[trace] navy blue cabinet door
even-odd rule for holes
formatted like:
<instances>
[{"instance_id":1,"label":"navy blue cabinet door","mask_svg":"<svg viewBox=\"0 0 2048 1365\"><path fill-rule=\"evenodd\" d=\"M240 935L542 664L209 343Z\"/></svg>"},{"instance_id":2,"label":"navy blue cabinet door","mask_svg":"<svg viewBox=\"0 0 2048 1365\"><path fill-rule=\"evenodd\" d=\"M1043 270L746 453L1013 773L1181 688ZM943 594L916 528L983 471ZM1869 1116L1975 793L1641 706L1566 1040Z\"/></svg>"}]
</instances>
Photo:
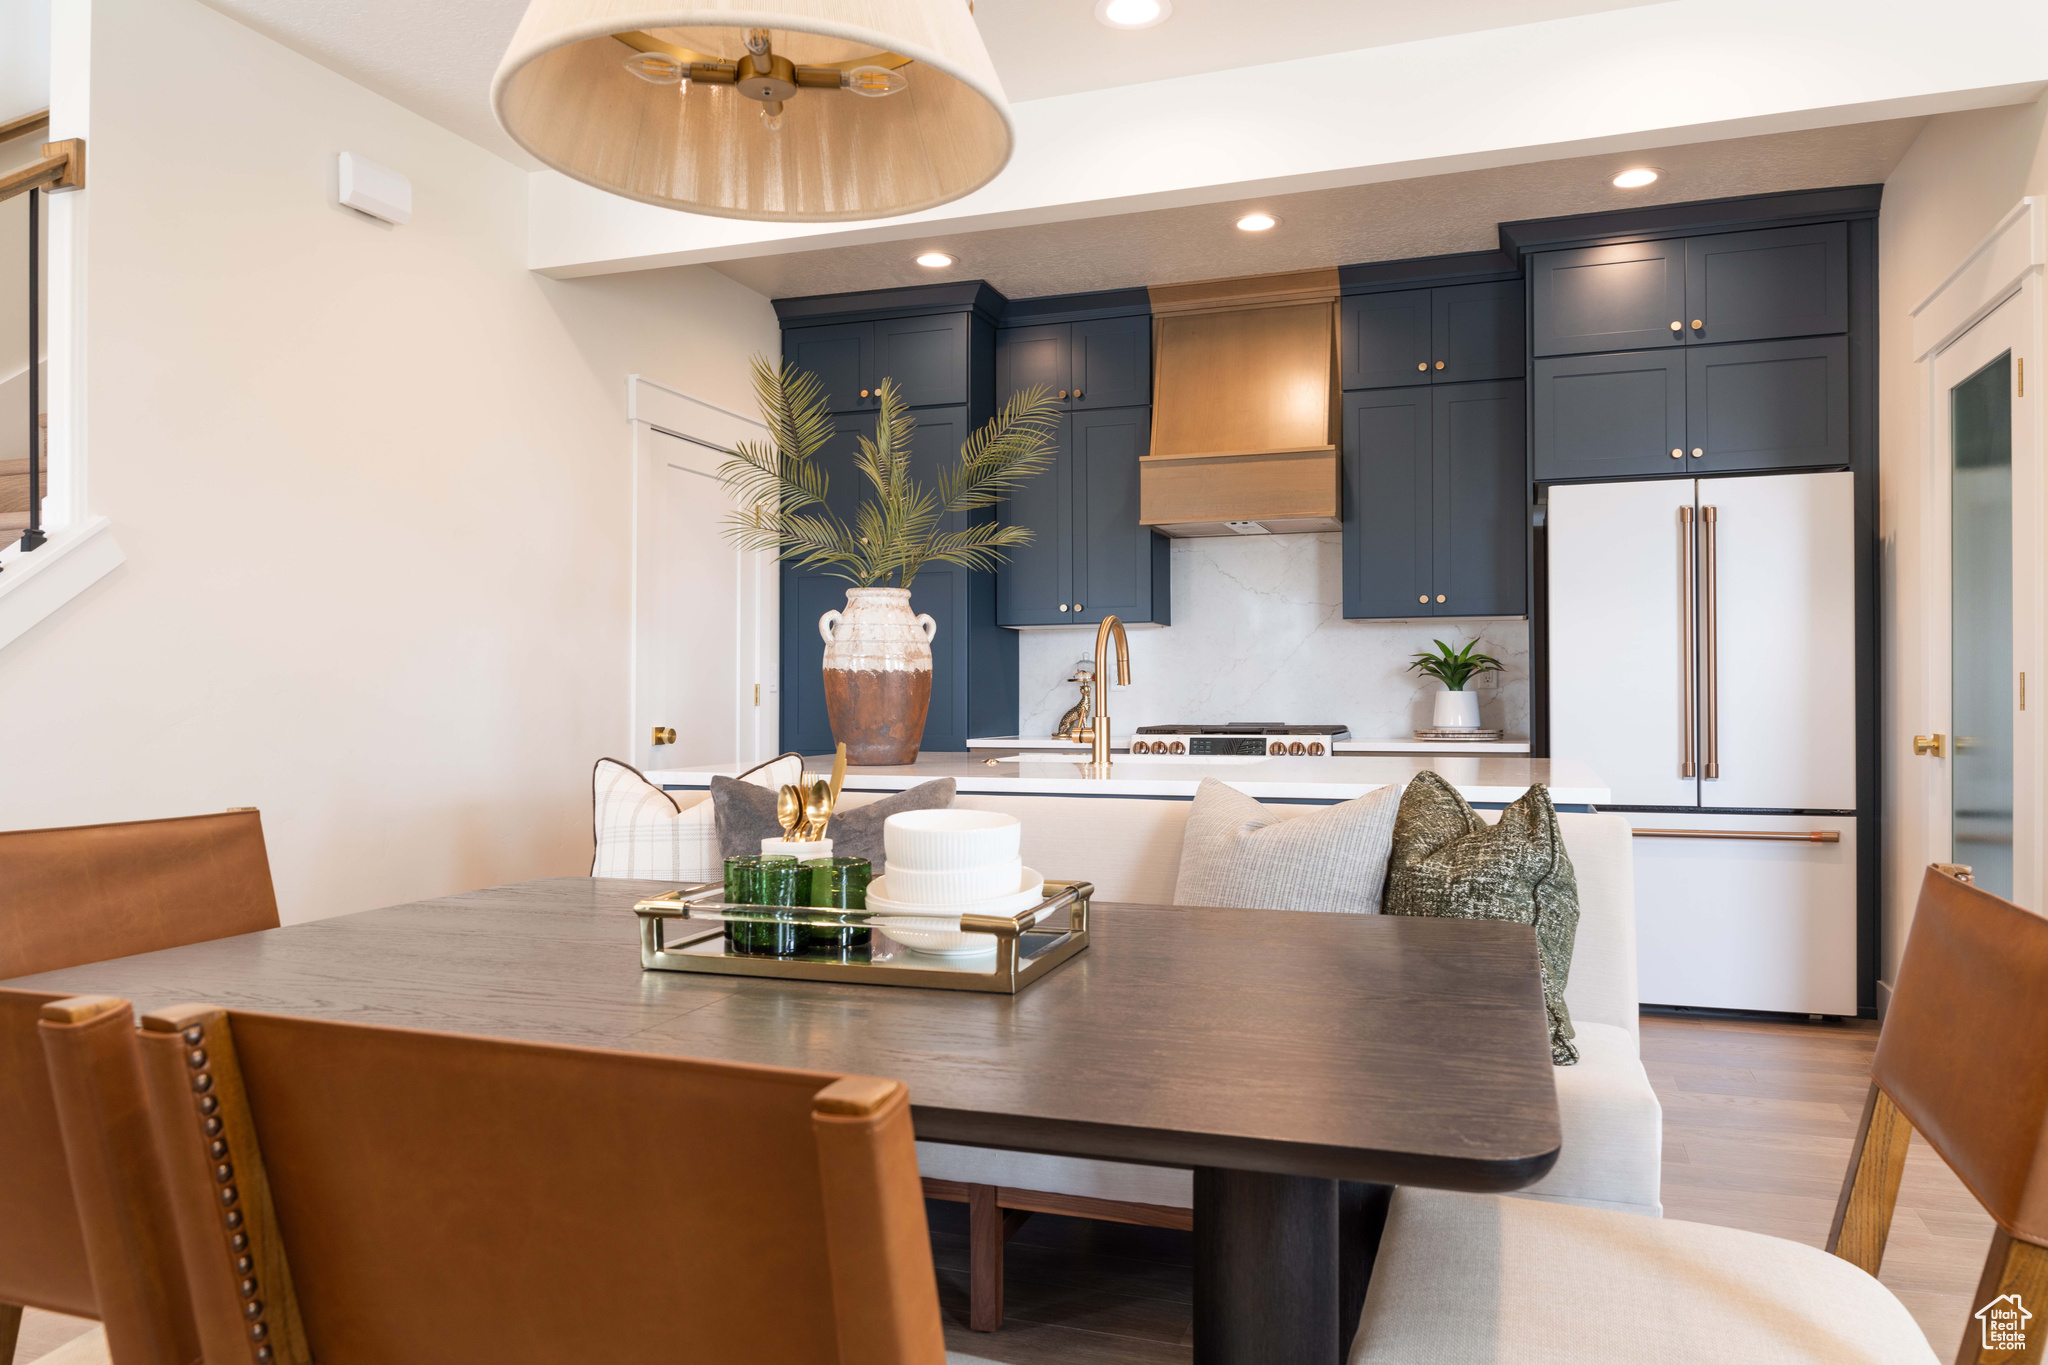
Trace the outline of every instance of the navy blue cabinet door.
<instances>
[{"instance_id":1,"label":"navy blue cabinet door","mask_svg":"<svg viewBox=\"0 0 2048 1365\"><path fill-rule=\"evenodd\" d=\"M1077 409L1120 408L1151 403L1151 320L1149 316L1129 316L1072 323L1072 366L1070 378L1073 406Z\"/></svg>"},{"instance_id":2,"label":"navy blue cabinet door","mask_svg":"<svg viewBox=\"0 0 2048 1365\"><path fill-rule=\"evenodd\" d=\"M1139 523L1139 459L1149 447L1149 406L1075 413L1069 420L1072 452L1074 612L1067 619L1095 625L1112 613L1127 621L1170 623L1154 602L1155 588L1163 593L1165 582L1155 579L1155 569L1169 548L1166 538Z\"/></svg>"},{"instance_id":3,"label":"navy blue cabinet door","mask_svg":"<svg viewBox=\"0 0 2048 1365\"><path fill-rule=\"evenodd\" d=\"M1687 241L1687 341L1694 343L1721 343L1846 332L1848 324L1847 224L1833 223L1704 236Z\"/></svg>"},{"instance_id":4,"label":"navy blue cabinet door","mask_svg":"<svg viewBox=\"0 0 2048 1365\"><path fill-rule=\"evenodd\" d=\"M998 331L996 349L996 397L999 404L1008 402L1015 394L1030 388L1042 388L1050 398L1072 387L1071 324L1056 323L1027 327L1005 328Z\"/></svg>"},{"instance_id":5,"label":"navy blue cabinet door","mask_svg":"<svg viewBox=\"0 0 2048 1365\"><path fill-rule=\"evenodd\" d=\"M971 317L966 314L946 314L879 321L870 325L874 328L874 380L894 379L901 390L905 405L916 407L968 403L968 353Z\"/></svg>"},{"instance_id":6,"label":"navy blue cabinet door","mask_svg":"<svg viewBox=\"0 0 2048 1365\"><path fill-rule=\"evenodd\" d=\"M1427 382L1432 362L1432 310L1430 289L1346 296L1341 304L1342 354L1342 387L1346 390L1410 385Z\"/></svg>"},{"instance_id":7,"label":"navy blue cabinet door","mask_svg":"<svg viewBox=\"0 0 2048 1365\"><path fill-rule=\"evenodd\" d=\"M1529 258L1532 354L1546 356L1683 345L1686 326L1686 257L1684 240L1665 240L1544 253Z\"/></svg>"},{"instance_id":8,"label":"navy blue cabinet door","mask_svg":"<svg viewBox=\"0 0 2048 1365\"><path fill-rule=\"evenodd\" d=\"M926 725L921 740L921 750L965 750L968 681L961 663L969 651L968 572L941 565L920 571L911 585L911 612L933 616L938 628L931 642L933 681Z\"/></svg>"},{"instance_id":9,"label":"navy blue cabinet door","mask_svg":"<svg viewBox=\"0 0 2048 1365\"><path fill-rule=\"evenodd\" d=\"M1031 543L1009 549L1007 561L996 572L996 623L1001 626L1070 624L1073 586L1072 508L1070 483L1073 460L1071 418L1062 416L1057 424L1053 466L1026 482L997 508L997 515L1002 524L1029 527L1035 535Z\"/></svg>"},{"instance_id":10,"label":"navy blue cabinet door","mask_svg":"<svg viewBox=\"0 0 2048 1365\"><path fill-rule=\"evenodd\" d=\"M1434 615L1433 589L1432 389L1427 386L1387 389L1347 396L1344 425L1343 468L1345 614L1347 618L1408 618Z\"/></svg>"},{"instance_id":11,"label":"navy blue cabinet door","mask_svg":"<svg viewBox=\"0 0 2048 1365\"><path fill-rule=\"evenodd\" d=\"M1437 383L1518 379L1525 373L1524 284L1518 280L1431 289L1432 325L1431 381Z\"/></svg>"},{"instance_id":12,"label":"navy blue cabinet door","mask_svg":"<svg viewBox=\"0 0 2048 1365\"><path fill-rule=\"evenodd\" d=\"M780 614L780 670L781 682L780 741L783 749L808 754L831 753L834 747L822 676L823 641L818 628L819 618L828 611L844 609L848 581L783 565Z\"/></svg>"},{"instance_id":13,"label":"navy blue cabinet door","mask_svg":"<svg viewBox=\"0 0 2048 1365\"><path fill-rule=\"evenodd\" d=\"M1533 365L1531 456L1535 481L1689 474L1683 448L1686 434L1686 350L1536 360Z\"/></svg>"},{"instance_id":14,"label":"navy blue cabinet door","mask_svg":"<svg viewBox=\"0 0 2048 1365\"><path fill-rule=\"evenodd\" d=\"M873 407L872 393L875 383L875 330L873 324L865 322L785 329L783 336L784 360L816 375L824 387L830 409L835 412L858 412Z\"/></svg>"},{"instance_id":15,"label":"navy blue cabinet door","mask_svg":"<svg viewBox=\"0 0 2048 1365\"><path fill-rule=\"evenodd\" d=\"M1846 465L1849 460L1848 337L1832 336L1798 340L1758 342L1694 348L1687 352L1688 460L1693 472L1705 474Z\"/></svg>"},{"instance_id":16,"label":"navy blue cabinet door","mask_svg":"<svg viewBox=\"0 0 2048 1365\"><path fill-rule=\"evenodd\" d=\"M1432 394L1434 613L1440 616L1517 616L1527 614L1528 522L1524 392L1521 380L1439 386Z\"/></svg>"}]
</instances>

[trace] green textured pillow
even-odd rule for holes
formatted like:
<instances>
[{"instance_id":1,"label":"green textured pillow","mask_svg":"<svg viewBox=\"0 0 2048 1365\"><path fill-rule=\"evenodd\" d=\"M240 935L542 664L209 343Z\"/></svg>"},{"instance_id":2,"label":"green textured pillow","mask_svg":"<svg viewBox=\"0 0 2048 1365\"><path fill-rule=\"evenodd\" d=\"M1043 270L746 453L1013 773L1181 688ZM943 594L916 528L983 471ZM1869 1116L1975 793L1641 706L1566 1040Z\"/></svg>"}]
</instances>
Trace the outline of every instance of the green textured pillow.
<instances>
[{"instance_id":1,"label":"green textured pillow","mask_svg":"<svg viewBox=\"0 0 2048 1365\"><path fill-rule=\"evenodd\" d=\"M1579 1059L1564 998L1579 914L1575 874L1560 834L1554 806L1544 785L1535 785L1503 810L1498 823L1486 824L1450 784L1434 772L1423 771L1410 780L1397 813L1382 914L1501 920L1535 926L1538 940L1541 984L1549 1021L1554 1065L1571 1065Z\"/></svg>"}]
</instances>

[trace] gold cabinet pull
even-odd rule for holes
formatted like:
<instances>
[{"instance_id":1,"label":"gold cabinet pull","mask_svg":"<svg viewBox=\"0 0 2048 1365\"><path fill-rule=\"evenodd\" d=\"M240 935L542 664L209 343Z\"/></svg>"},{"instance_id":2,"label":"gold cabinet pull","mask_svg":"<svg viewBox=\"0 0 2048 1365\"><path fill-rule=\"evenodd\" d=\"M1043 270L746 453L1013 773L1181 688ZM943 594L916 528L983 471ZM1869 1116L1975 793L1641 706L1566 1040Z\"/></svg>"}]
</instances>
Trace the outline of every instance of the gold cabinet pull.
<instances>
[{"instance_id":1,"label":"gold cabinet pull","mask_svg":"<svg viewBox=\"0 0 2048 1365\"><path fill-rule=\"evenodd\" d=\"M1700 521L1704 539L1704 563L1701 588L1704 612L1704 675L1706 706L1704 779L1713 780L1719 777L1718 752L1718 630L1717 605L1717 507L1708 504L1700 509Z\"/></svg>"},{"instance_id":2,"label":"gold cabinet pull","mask_svg":"<svg viewBox=\"0 0 2048 1365\"><path fill-rule=\"evenodd\" d=\"M1703 321L1699 319L1694 319L1691 323L1691 328L1695 331L1703 330Z\"/></svg>"},{"instance_id":3,"label":"gold cabinet pull","mask_svg":"<svg viewBox=\"0 0 2048 1365\"><path fill-rule=\"evenodd\" d=\"M1062 613L1068 612L1069 608L1067 604L1062 603L1058 605L1058 610Z\"/></svg>"},{"instance_id":4,"label":"gold cabinet pull","mask_svg":"<svg viewBox=\"0 0 2048 1365\"><path fill-rule=\"evenodd\" d=\"M1079 387L1073 390L1073 398L1077 400L1083 398L1083 392Z\"/></svg>"},{"instance_id":5,"label":"gold cabinet pull","mask_svg":"<svg viewBox=\"0 0 2048 1365\"><path fill-rule=\"evenodd\" d=\"M652 744L658 746L676 743L676 732L673 728L656 726L652 730Z\"/></svg>"},{"instance_id":6,"label":"gold cabinet pull","mask_svg":"<svg viewBox=\"0 0 2048 1365\"><path fill-rule=\"evenodd\" d=\"M1681 320L1673 320L1670 324L1670 330L1674 332L1682 332L1683 328Z\"/></svg>"},{"instance_id":7,"label":"gold cabinet pull","mask_svg":"<svg viewBox=\"0 0 2048 1365\"><path fill-rule=\"evenodd\" d=\"M1419 362L1417 366L1418 371L1427 371L1428 367L1427 362Z\"/></svg>"},{"instance_id":8,"label":"gold cabinet pull","mask_svg":"<svg viewBox=\"0 0 2048 1365\"><path fill-rule=\"evenodd\" d=\"M1440 594L1436 598L1437 603L1443 603L1446 599L1444 595Z\"/></svg>"},{"instance_id":9,"label":"gold cabinet pull","mask_svg":"<svg viewBox=\"0 0 2048 1365\"><path fill-rule=\"evenodd\" d=\"M1698 720L1695 685L1696 678L1694 612L1695 583L1694 572L1695 543L1694 532L1694 508L1683 504L1678 510L1679 524L1681 583L1681 670L1682 716L1681 778L1693 778L1696 774L1694 738Z\"/></svg>"},{"instance_id":10,"label":"gold cabinet pull","mask_svg":"<svg viewBox=\"0 0 2048 1365\"><path fill-rule=\"evenodd\" d=\"M1691 453L1693 458L1703 458L1704 452L1703 448L1695 447Z\"/></svg>"},{"instance_id":11,"label":"gold cabinet pull","mask_svg":"<svg viewBox=\"0 0 2048 1365\"><path fill-rule=\"evenodd\" d=\"M1680 459L1684 458L1683 450L1679 448L1673 448L1670 453L1671 457L1675 459Z\"/></svg>"},{"instance_id":12,"label":"gold cabinet pull","mask_svg":"<svg viewBox=\"0 0 2048 1365\"><path fill-rule=\"evenodd\" d=\"M1839 843L1842 835L1837 831L1822 830L1808 831L1778 831L1694 830L1651 828L1642 828L1630 831L1634 837L1721 840L1746 840L1784 842Z\"/></svg>"},{"instance_id":13,"label":"gold cabinet pull","mask_svg":"<svg viewBox=\"0 0 2048 1365\"><path fill-rule=\"evenodd\" d=\"M1068 392L1065 388L1058 391L1057 397L1064 400L1068 398Z\"/></svg>"},{"instance_id":14,"label":"gold cabinet pull","mask_svg":"<svg viewBox=\"0 0 2048 1365\"><path fill-rule=\"evenodd\" d=\"M1428 601L1428 597L1426 594L1418 597L1418 602L1426 604Z\"/></svg>"},{"instance_id":15,"label":"gold cabinet pull","mask_svg":"<svg viewBox=\"0 0 2048 1365\"><path fill-rule=\"evenodd\" d=\"M860 390L860 396L864 398L869 397L869 390L864 388Z\"/></svg>"},{"instance_id":16,"label":"gold cabinet pull","mask_svg":"<svg viewBox=\"0 0 2048 1365\"><path fill-rule=\"evenodd\" d=\"M1916 735L1913 741L1913 751L1916 756L1929 756L1940 758L1944 756L1945 736L1939 733Z\"/></svg>"},{"instance_id":17,"label":"gold cabinet pull","mask_svg":"<svg viewBox=\"0 0 2048 1365\"><path fill-rule=\"evenodd\" d=\"M1445 368L1445 362L1437 361L1435 364L1435 369L1440 371Z\"/></svg>"}]
</instances>

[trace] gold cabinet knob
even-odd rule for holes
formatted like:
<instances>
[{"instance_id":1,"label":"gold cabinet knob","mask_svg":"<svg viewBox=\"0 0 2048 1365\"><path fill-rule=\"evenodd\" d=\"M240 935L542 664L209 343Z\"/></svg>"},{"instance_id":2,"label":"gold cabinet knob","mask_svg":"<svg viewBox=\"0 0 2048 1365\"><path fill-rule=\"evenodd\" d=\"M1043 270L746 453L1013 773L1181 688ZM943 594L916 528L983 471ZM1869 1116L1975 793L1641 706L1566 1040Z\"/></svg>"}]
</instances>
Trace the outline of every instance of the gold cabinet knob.
<instances>
[{"instance_id":1,"label":"gold cabinet knob","mask_svg":"<svg viewBox=\"0 0 2048 1365\"><path fill-rule=\"evenodd\" d=\"M1062 613L1068 612L1069 608L1067 604L1062 603L1058 605L1058 610Z\"/></svg>"},{"instance_id":2,"label":"gold cabinet knob","mask_svg":"<svg viewBox=\"0 0 2048 1365\"><path fill-rule=\"evenodd\" d=\"M1076 613L1083 611L1083 604L1077 603L1074 604L1073 609Z\"/></svg>"},{"instance_id":3,"label":"gold cabinet knob","mask_svg":"<svg viewBox=\"0 0 2048 1365\"><path fill-rule=\"evenodd\" d=\"M1683 450L1679 448L1673 448L1670 453L1672 458L1677 459L1681 459L1685 456Z\"/></svg>"},{"instance_id":4,"label":"gold cabinet knob","mask_svg":"<svg viewBox=\"0 0 2048 1365\"><path fill-rule=\"evenodd\" d=\"M1445 362L1437 361L1435 364L1435 369L1440 371L1445 368Z\"/></svg>"},{"instance_id":5,"label":"gold cabinet knob","mask_svg":"<svg viewBox=\"0 0 2048 1365\"><path fill-rule=\"evenodd\" d=\"M1704 454L1703 448L1695 447L1691 452L1692 458L1702 458Z\"/></svg>"},{"instance_id":6,"label":"gold cabinet knob","mask_svg":"<svg viewBox=\"0 0 2048 1365\"><path fill-rule=\"evenodd\" d=\"M1068 398L1068 392L1065 388L1058 391L1057 397L1063 400Z\"/></svg>"},{"instance_id":7,"label":"gold cabinet knob","mask_svg":"<svg viewBox=\"0 0 2048 1365\"><path fill-rule=\"evenodd\" d=\"M1078 400L1083 397L1083 391L1079 388L1075 388L1072 395L1074 399Z\"/></svg>"},{"instance_id":8,"label":"gold cabinet knob","mask_svg":"<svg viewBox=\"0 0 2048 1365\"><path fill-rule=\"evenodd\" d=\"M656 726L652 728L652 743L657 746L672 744L676 742L676 731L672 728Z\"/></svg>"},{"instance_id":9,"label":"gold cabinet knob","mask_svg":"<svg viewBox=\"0 0 2048 1365\"><path fill-rule=\"evenodd\" d=\"M1418 597L1418 602L1426 604L1429 600L1426 594Z\"/></svg>"},{"instance_id":10,"label":"gold cabinet knob","mask_svg":"<svg viewBox=\"0 0 2048 1365\"><path fill-rule=\"evenodd\" d=\"M1670 325L1670 330L1674 332L1681 332L1683 329L1681 320L1673 320Z\"/></svg>"},{"instance_id":11,"label":"gold cabinet knob","mask_svg":"<svg viewBox=\"0 0 2048 1365\"><path fill-rule=\"evenodd\" d=\"M1913 751L1916 756L1925 756L1942 757L1944 753L1944 735L1937 733L1929 735L1915 735L1913 742Z\"/></svg>"},{"instance_id":12,"label":"gold cabinet knob","mask_svg":"<svg viewBox=\"0 0 2048 1365\"><path fill-rule=\"evenodd\" d=\"M1427 362L1419 362L1417 366L1418 371L1427 371L1428 367Z\"/></svg>"},{"instance_id":13,"label":"gold cabinet knob","mask_svg":"<svg viewBox=\"0 0 2048 1365\"><path fill-rule=\"evenodd\" d=\"M1436 598L1437 603L1443 603L1446 599L1444 595L1440 594Z\"/></svg>"},{"instance_id":14,"label":"gold cabinet knob","mask_svg":"<svg viewBox=\"0 0 2048 1365\"><path fill-rule=\"evenodd\" d=\"M1703 329L1703 321L1699 319L1694 319L1691 323L1691 330L1698 331Z\"/></svg>"}]
</instances>

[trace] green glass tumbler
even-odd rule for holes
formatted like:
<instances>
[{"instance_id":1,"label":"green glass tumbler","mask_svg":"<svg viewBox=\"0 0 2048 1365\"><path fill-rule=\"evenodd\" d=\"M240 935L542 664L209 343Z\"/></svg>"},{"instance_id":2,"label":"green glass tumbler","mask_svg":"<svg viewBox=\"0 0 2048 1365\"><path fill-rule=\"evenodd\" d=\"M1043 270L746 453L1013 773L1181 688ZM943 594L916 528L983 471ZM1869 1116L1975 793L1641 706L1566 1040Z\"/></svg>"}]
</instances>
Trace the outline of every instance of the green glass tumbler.
<instances>
[{"instance_id":1,"label":"green glass tumbler","mask_svg":"<svg viewBox=\"0 0 2048 1365\"><path fill-rule=\"evenodd\" d=\"M820 909L864 910L866 893L871 876L871 865L868 859L852 857L835 857L809 860L801 864L808 906ZM872 931L865 927L826 928L810 925L807 929L807 949L822 951L840 951L870 945Z\"/></svg>"},{"instance_id":2,"label":"green glass tumbler","mask_svg":"<svg viewBox=\"0 0 2048 1365\"><path fill-rule=\"evenodd\" d=\"M725 860L725 898L728 905L775 906L797 906L801 870L793 855L746 855ZM788 956L800 950L803 942L803 926L768 922L728 923L725 927L726 942L733 952L746 955Z\"/></svg>"}]
</instances>

